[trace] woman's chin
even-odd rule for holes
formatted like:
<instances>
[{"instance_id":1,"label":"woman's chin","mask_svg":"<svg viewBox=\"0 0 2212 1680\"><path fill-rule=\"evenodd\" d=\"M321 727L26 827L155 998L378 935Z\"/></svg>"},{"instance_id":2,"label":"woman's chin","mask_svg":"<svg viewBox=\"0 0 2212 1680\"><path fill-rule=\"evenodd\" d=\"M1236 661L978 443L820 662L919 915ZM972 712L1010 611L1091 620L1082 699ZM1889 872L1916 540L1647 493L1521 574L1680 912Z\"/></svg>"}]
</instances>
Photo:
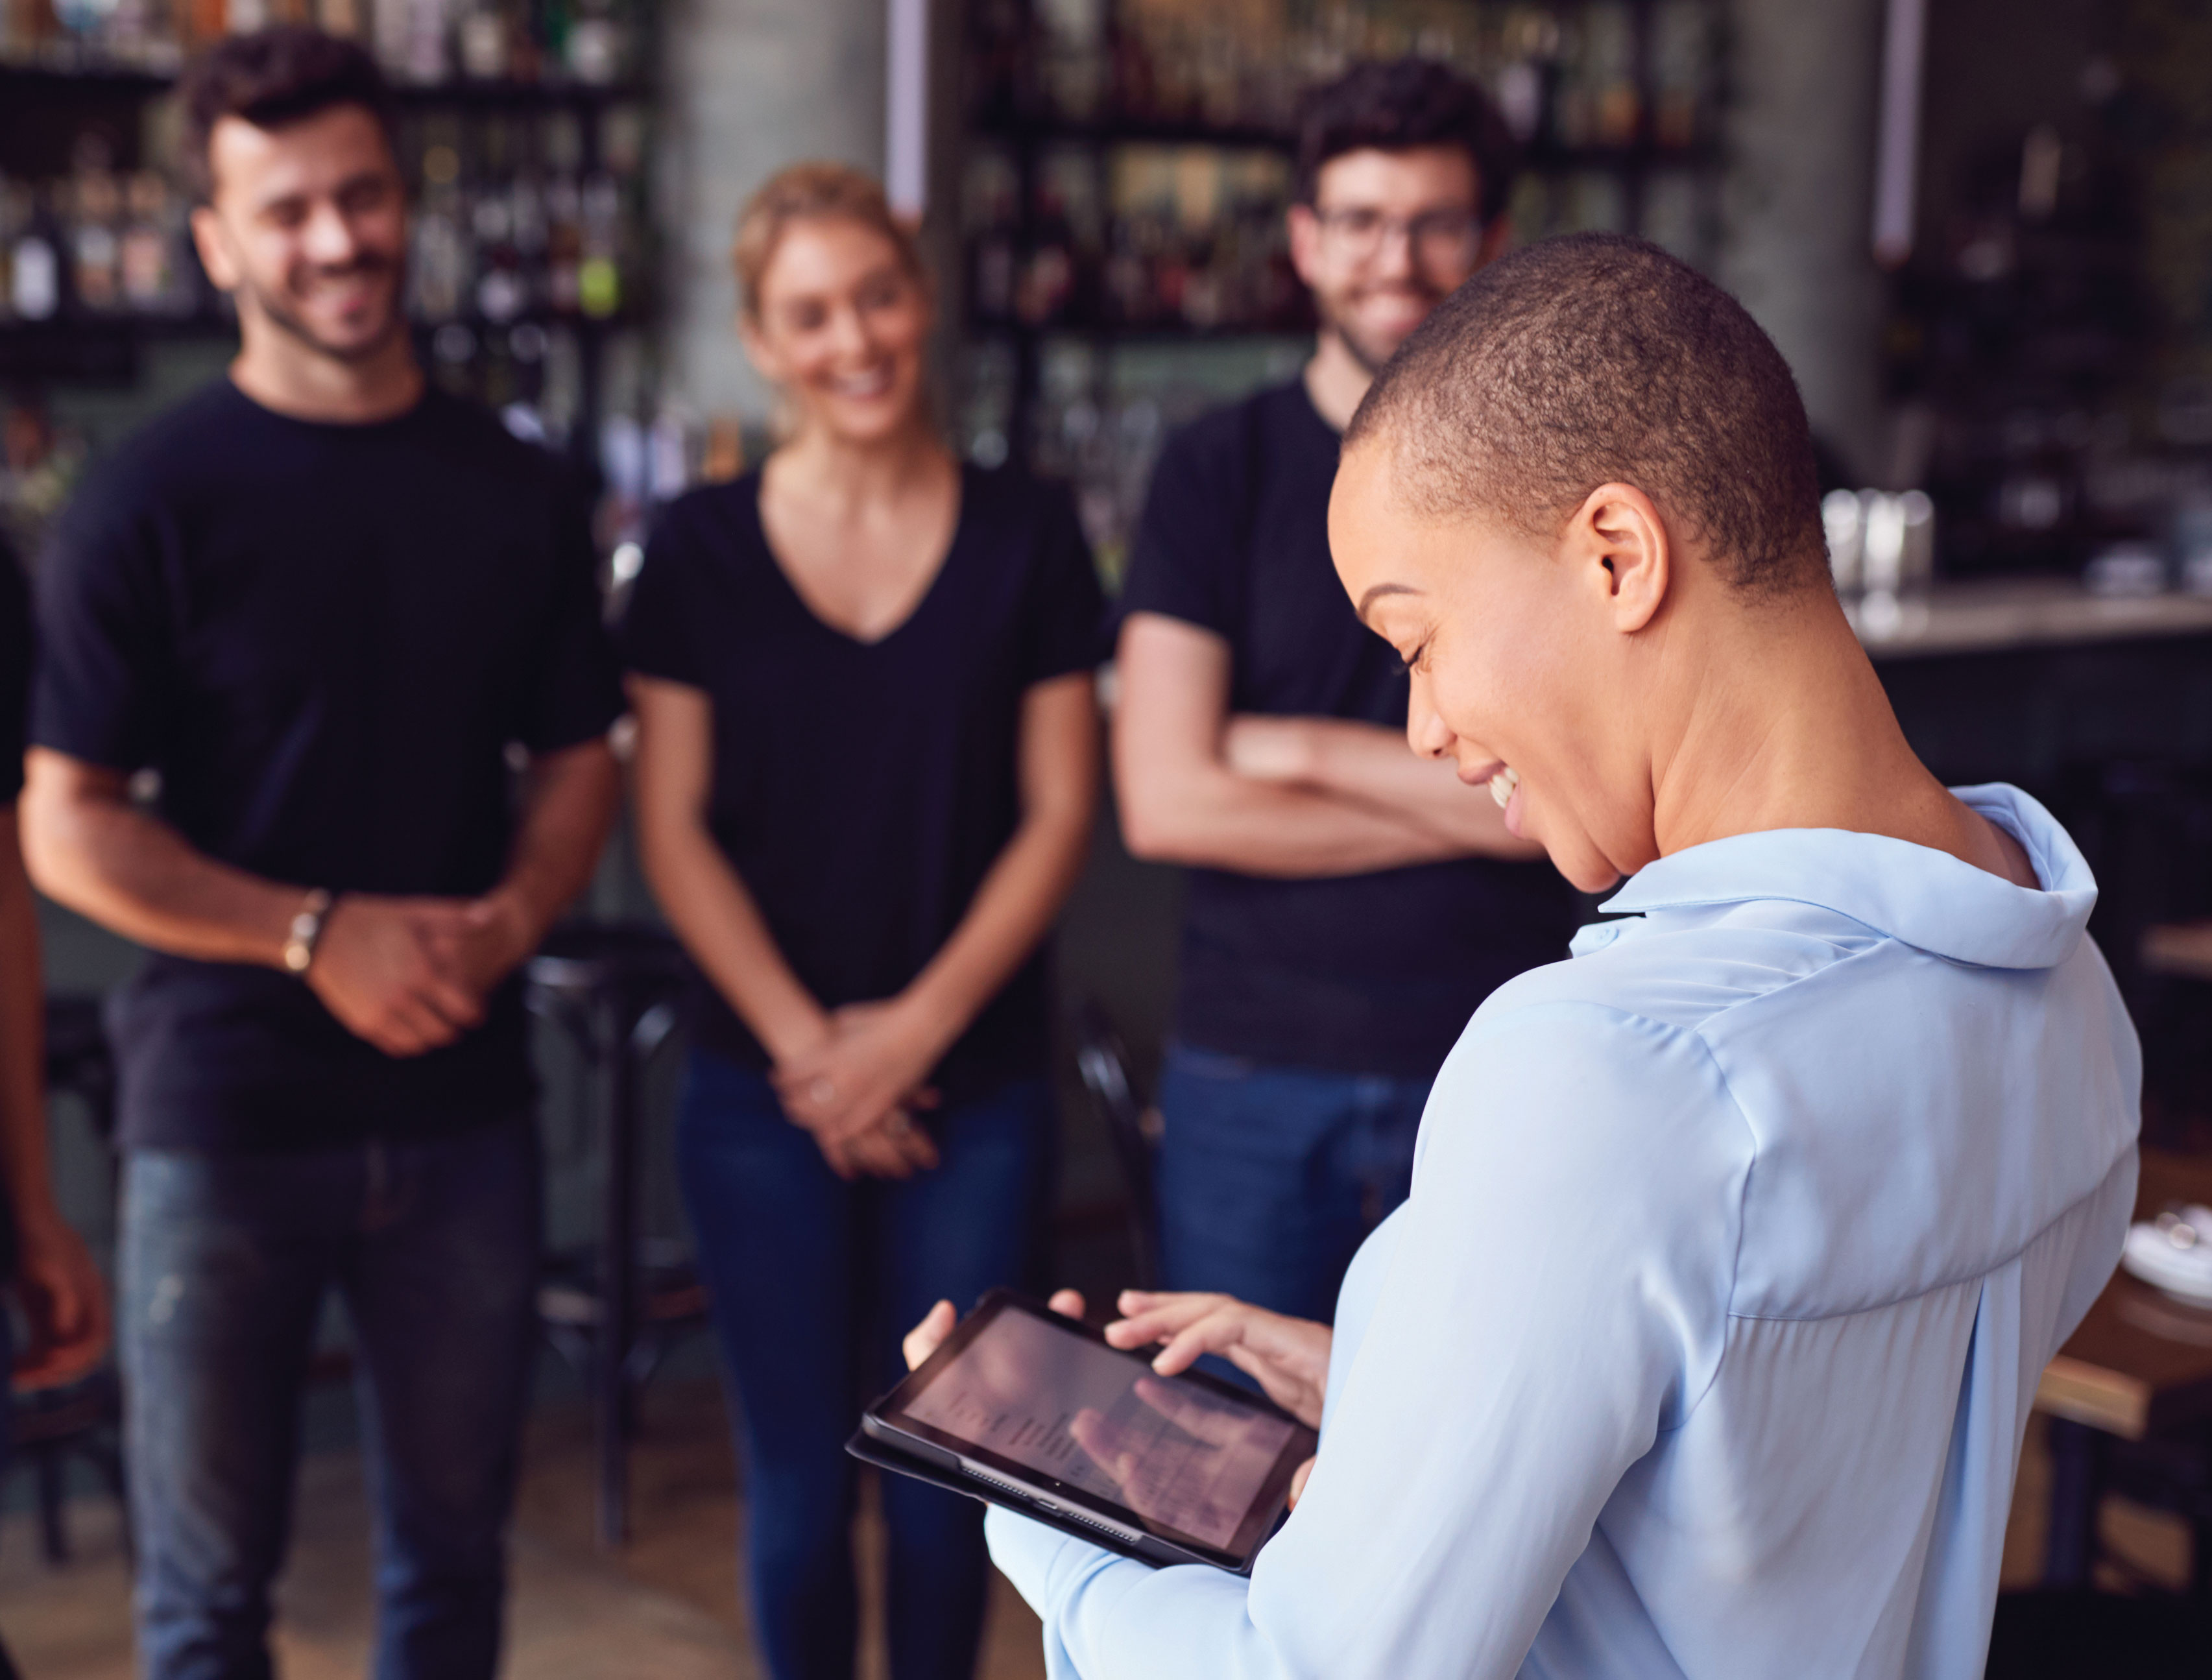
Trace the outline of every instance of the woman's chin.
<instances>
[{"instance_id":1,"label":"woman's chin","mask_svg":"<svg viewBox=\"0 0 2212 1680\"><path fill-rule=\"evenodd\" d=\"M902 393L881 398L861 401L835 399L823 403L822 411L830 430L848 445L865 446L885 441L900 434L908 425L915 403L911 393Z\"/></svg>"},{"instance_id":2,"label":"woman's chin","mask_svg":"<svg viewBox=\"0 0 2212 1680\"><path fill-rule=\"evenodd\" d=\"M1579 846L1570 849L1554 846L1540 834L1530 836L1544 846L1555 867L1577 891L1591 895L1609 892L1622 878L1622 872L1593 846Z\"/></svg>"}]
</instances>

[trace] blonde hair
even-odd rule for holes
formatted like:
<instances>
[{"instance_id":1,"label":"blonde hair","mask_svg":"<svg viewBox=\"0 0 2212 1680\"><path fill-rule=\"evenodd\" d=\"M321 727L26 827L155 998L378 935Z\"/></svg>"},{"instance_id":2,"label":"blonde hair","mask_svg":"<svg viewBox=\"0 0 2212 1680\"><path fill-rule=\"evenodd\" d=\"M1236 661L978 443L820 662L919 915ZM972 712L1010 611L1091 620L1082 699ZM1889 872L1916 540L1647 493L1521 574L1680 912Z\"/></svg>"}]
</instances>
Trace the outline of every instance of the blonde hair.
<instances>
[{"instance_id":1,"label":"blonde hair","mask_svg":"<svg viewBox=\"0 0 2212 1680\"><path fill-rule=\"evenodd\" d=\"M853 221L880 234L893 246L902 267L917 281L927 272L915 234L895 215L878 181L859 169L836 162L809 161L789 166L769 179L750 197L738 219L732 253L742 308L749 320L758 323L761 286L781 241L792 225L804 220L834 218Z\"/></svg>"}]
</instances>

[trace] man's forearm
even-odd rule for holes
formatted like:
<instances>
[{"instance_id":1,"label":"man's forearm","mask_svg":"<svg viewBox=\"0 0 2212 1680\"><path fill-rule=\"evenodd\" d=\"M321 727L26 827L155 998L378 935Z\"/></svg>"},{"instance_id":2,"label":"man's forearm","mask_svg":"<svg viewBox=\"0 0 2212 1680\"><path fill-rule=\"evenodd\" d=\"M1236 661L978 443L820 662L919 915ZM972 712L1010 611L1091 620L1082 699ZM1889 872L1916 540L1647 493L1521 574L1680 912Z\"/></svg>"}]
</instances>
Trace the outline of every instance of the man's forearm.
<instances>
[{"instance_id":1,"label":"man's forearm","mask_svg":"<svg viewBox=\"0 0 2212 1680\"><path fill-rule=\"evenodd\" d=\"M1136 776L1122 776L1121 817L1125 840L1134 854L1148 859L1282 878L1326 877L1362 874L1464 855L1468 848L1393 812L1334 791L1258 779L1213 765L1161 779L1154 772L1140 791Z\"/></svg>"},{"instance_id":2,"label":"man's forearm","mask_svg":"<svg viewBox=\"0 0 2212 1680\"><path fill-rule=\"evenodd\" d=\"M1328 718L1268 719L1253 720L1263 725L1291 726L1302 738L1297 784L1352 798L1429 830L1459 852L1523 859L1543 855L1540 844L1512 835L1488 789L1462 784L1451 761L1424 758L1411 751L1401 731L1355 720Z\"/></svg>"},{"instance_id":3,"label":"man's forearm","mask_svg":"<svg viewBox=\"0 0 2212 1680\"><path fill-rule=\"evenodd\" d=\"M590 882L620 804L620 773L610 748L603 738L545 755L532 766L527 782L524 812L498 891L514 899L528 919L531 946Z\"/></svg>"},{"instance_id":4,"label":"man's forearm","mask_svg":"<svg viewBox=\"0 0 2212 1680\"><path fill-rule=\"evenodd\" d=\"M119 784L87 790L59 756L34 749L29 756L29 781L21 802L23 850L32 880L47 896L134 942L168 954L200 960L281 967L283 949L307 889L274 882L208 858L166 824L130 804Z\"/></svg>"},{"instance_id":5,"label":"man's forearm","mask_svg":"<svg viewBox=\"0 0 2212 1680\"><path fill-rule=\"evenodd\" d=\"M50 1205L49 1151L43 1088L44 998L36 911L19 850L15 810L0 807L0 1185L21 1225Z\"/></svg>"}]
</instances>

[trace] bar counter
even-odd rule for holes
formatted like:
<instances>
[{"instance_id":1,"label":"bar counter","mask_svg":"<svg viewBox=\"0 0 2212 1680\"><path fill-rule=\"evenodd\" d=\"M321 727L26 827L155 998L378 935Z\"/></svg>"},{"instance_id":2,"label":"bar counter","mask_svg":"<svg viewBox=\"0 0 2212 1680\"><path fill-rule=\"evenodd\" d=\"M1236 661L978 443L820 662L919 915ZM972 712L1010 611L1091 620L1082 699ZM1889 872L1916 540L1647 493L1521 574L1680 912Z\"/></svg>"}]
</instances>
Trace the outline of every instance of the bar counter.
<instances>
[{"instance_id":1,"label":"bar counter","mask_svg":"<svg viewBox=\"0 0 2212 1680\"><path fill-rule=\"evenodd\" d=\"M1875 658L1881 661L2157 638L2212 635L2212 596L2166 593L2153 596L2100 596L2066 579L2006 579L1946 584L1923 596L1885 603L1854 603L1849 610L1863 643Z\"/></svg>"}]
</instances>

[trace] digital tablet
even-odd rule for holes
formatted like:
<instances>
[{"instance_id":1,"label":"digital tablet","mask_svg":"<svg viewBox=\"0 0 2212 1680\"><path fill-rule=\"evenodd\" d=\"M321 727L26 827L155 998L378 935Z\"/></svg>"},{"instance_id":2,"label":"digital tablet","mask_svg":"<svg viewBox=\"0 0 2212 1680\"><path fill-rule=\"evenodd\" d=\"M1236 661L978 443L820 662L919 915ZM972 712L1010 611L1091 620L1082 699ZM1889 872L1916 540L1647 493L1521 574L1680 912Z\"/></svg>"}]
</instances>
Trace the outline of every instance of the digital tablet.
<instances>
[{"instance_id":1,"label":"digital tablet","mask_svg":"<svg viewBox=\"0 0 2212 1680\"><path fill-rule=\"evenodd\" d=\"M1243 1574L1282 1518L1293 1472L1317 1447L1316 1434L1261 1396L1197 1372L1163 1379L1152 1372L1146 1355L1114 1349L1097 1330L1006 1291L993 1290L925 1363L864 1414L854 1455L1011 1508L1121 1553L1156 1565L1200 1562Z\"/></svg>"}]
</instances>

